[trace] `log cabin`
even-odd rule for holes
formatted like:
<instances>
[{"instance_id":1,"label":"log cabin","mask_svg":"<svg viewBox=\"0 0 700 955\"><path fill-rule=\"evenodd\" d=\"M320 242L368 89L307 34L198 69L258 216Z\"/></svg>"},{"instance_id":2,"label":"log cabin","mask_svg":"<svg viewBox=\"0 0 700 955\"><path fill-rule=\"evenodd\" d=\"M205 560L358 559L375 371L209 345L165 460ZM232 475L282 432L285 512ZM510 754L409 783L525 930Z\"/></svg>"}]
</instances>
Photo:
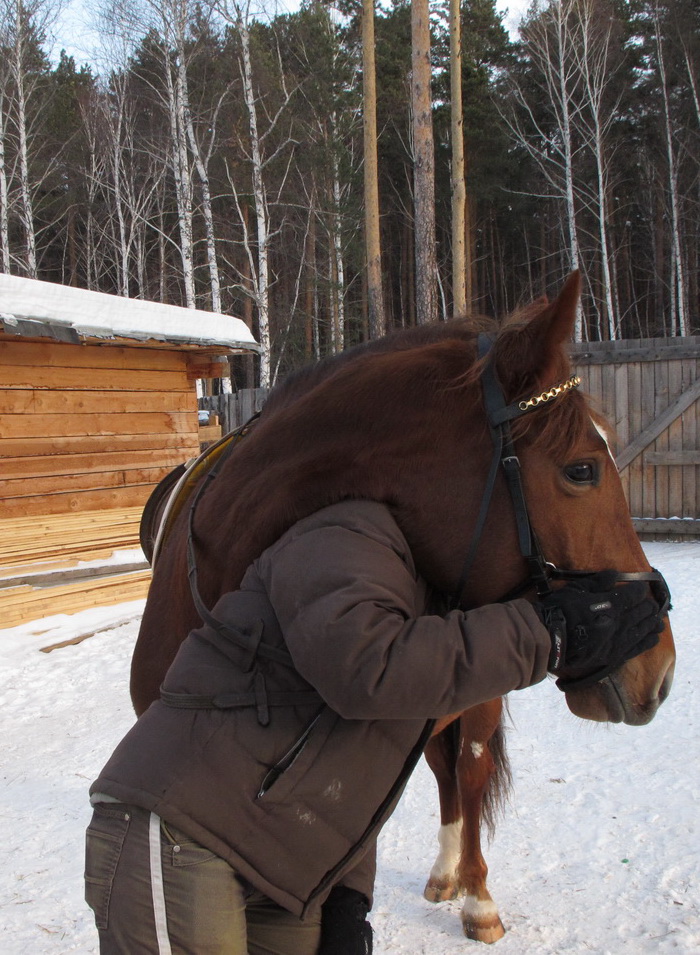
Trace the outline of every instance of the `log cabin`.
<instances>
[{"instance_id":1,"label":"log cabin","mask_svg":"<svg viewBox=\"0 0 700 955\"><path fill-rule=\"evenodd\" d=\"M246 323L231 316L115 296L2 274L0 278L0 629L51 615L141 599L148 589L149 571L138 545L138 527L142 509L153 488L172 468L200 453L196 380L229 376L228 356L260 351Z\"/></svg>"}]
</instances>

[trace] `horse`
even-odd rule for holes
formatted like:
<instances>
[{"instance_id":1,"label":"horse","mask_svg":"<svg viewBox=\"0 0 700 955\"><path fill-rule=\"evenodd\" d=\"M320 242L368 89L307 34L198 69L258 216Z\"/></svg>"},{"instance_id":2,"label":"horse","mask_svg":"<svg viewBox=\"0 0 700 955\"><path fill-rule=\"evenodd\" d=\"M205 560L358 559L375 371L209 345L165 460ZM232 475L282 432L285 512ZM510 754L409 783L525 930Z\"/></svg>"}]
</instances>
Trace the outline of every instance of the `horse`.
<instances>
[{"instance_id":1,"label":"horse","mask_svg":"<svg viewBox=\"0 0 700 955\"><path fill-rule=\"evenodd\" d=\"M272 390L259 418L213 449L219 476L202 493L211 471L201 461L177 483L186 506L173 507L165 518L161 501L151 502L141 540L149 553L155 545L154 527L163 517L169 527L161 538L131 669L131 698L138 715L157 698L163 677L183 638L202 621L187 580L196 548L197 599L210 608L223 593L236 589L248 565L295 522L325 506L350 497L385 502L409 542L418 570L443 605L472 608L521 594L533 599L561 580L614 568L620 580L645 579L663 605L664 627L658 645L594 681L565 687L564 697L571 712L584 719L642 725L651 720L671 689L675 654L660 575L649 566L635 532L611 451L605 422L577 389L565 347L572 335L580 293L580 278L573 272L554 301L540 299L500 323L459 319L402 330L311 365ZM509 775L502 728L503 703L499 698L438 721L425 756L437 779L441 808L440 851L423 894L433 902L464 896L461 918L467 938L494 943L505 931L486 884L487 868L479 845L482 818L491 823L507 788ZM196 521L189 504L190 495L197 499Z\"/></svg>"}]
</instances>

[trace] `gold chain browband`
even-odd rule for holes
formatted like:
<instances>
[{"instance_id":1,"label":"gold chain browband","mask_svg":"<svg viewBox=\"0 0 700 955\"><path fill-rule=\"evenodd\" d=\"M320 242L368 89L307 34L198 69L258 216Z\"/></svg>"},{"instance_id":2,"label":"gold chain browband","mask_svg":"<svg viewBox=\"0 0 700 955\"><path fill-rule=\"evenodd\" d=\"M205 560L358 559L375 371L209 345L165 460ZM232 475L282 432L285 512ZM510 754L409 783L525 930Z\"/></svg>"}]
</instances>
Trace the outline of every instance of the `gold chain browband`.
<instances>
[{"instance_id":1,"label":"gold chain browband","mask_svg":"<svg viewBox=\"0 0 700 955\"><path fill-rule=\"evenodd\" d=\"M570 390L579 386L581 382L581 378L577 375L572 375L568 380L552 387L549 391L544 392L540 394L519 402L518 406L521 411L526 411L532 408L536 408L541 404L545 403Z\"/></svg>"}]
</instances>

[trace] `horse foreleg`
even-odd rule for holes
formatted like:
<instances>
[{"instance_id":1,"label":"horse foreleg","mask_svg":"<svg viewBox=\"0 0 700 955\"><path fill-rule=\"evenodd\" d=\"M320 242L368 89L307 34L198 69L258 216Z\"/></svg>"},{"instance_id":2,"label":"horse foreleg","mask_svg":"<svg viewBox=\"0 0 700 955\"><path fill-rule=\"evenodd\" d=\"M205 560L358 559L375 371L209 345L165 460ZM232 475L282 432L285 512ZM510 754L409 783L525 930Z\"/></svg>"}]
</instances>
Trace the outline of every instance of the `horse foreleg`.
<instances>
[{"instance_id":1,"label":"horse foreleg","mask_svg":"<svg viewBox=\"0 0 700 955\"><path fill-rule=\"evenodd\" d=\"M487 794L492 804L499 794L489 790L497 787L509 778L502 747L500 724L502 705L500 698L465 712L460 719L460 743L457 754L456 771L463 823L461 834L461 855L458 866L458 881L463 890L464 900L461 916L464 932L471 939L491 943L501 938L505 932L495 904L486 886L487 866L481 851L481 826Z\"/></svg>"},{"instance_id":2,"label":"horse foreleg","mask_svg":"<svg viewBox=\"0 0 700 955\"><path fill-rule=\"evenodd\" d=\"M461 853L462 812L456 775L457 753L459 742L459 721L457 720L430 740L425 751L426 760L435 776L438 787L441 825L438 836L439 852L431 871L423 894L426 899L432 902L444 901L458 897L463 891L459 881L458 869Z\"/></svg>"}]
</instances>

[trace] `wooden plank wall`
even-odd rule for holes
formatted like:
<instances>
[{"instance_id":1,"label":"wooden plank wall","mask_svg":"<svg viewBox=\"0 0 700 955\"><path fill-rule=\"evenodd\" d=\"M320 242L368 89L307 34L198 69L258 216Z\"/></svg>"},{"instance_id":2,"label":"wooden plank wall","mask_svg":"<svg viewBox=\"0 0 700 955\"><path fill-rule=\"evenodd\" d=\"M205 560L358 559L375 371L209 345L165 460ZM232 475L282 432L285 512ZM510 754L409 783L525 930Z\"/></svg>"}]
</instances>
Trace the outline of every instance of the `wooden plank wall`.
<instances>
[{"instance_id":1,"label":"wooden plank wall","mask_svg":"<svg viewBox=\"0 0 700 955\"><path fill-rule=\"evenodd\" d=\"M615 342L582 343L572 346L572 360L577 373L582 376L582 386L613 426L616 434L616 452L618 456L696 382L700 375L700 337L669 339L627 340ZM646 531L644 536L667 537L659 519L683 518L685 523L675 522L672 529L674 537L700 534L695 522L700 516L700 410L696 399L620 471L632 515L640 531Z\"/></svg>"},{"instance_id":2,"label":"wooden plank wall","mask_svg":"<svg viewBox=\"0 0 700 955\"><path fill-rule=\"evenodd\" d=\"M26 515L61 514L143 506L152 488L167 471L198 452L198 426L194 383L188 376L187 353L155 348L85 345L3 339L0 344L0 521Z\"/></svg>"}]
</instances>

